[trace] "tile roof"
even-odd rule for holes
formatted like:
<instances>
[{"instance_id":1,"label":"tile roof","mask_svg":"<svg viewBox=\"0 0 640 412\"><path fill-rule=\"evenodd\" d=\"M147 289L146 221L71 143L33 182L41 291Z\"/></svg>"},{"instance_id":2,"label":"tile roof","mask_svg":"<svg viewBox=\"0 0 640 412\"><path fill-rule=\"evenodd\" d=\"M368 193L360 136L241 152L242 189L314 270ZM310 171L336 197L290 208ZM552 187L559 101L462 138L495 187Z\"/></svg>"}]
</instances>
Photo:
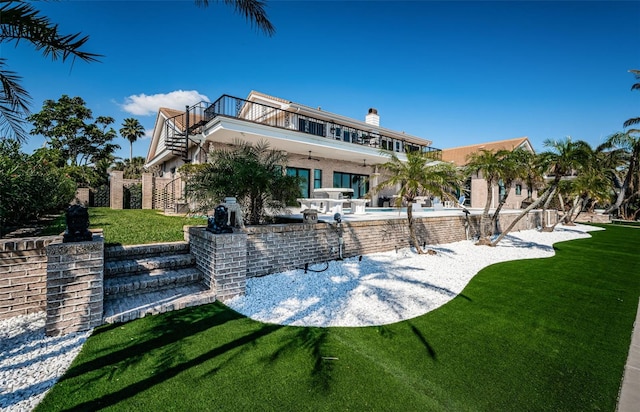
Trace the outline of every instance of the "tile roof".
<instances>
[{"instance_id":1,"label":"tile roof","mask_svg":"<svg viewBox=\"0 0 640 412\"><path fill-rule=\"evenodd\" d=\"M442 149L442 161L447 162L451 162L458 166L464 166L466 163L467 156L480 150L496 151L501 150L514 150L520 147L524 147L533 151L533 149L527 137L517 138L477 144L447 149Z\"/></svg>"}]
</instances>

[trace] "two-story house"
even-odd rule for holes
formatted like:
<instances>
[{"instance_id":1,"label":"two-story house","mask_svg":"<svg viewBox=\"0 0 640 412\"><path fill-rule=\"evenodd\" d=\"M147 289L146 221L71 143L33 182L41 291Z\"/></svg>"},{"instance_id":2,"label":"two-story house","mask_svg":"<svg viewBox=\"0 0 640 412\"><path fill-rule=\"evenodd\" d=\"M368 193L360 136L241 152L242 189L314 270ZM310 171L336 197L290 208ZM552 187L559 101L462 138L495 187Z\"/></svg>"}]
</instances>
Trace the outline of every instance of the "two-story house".
<instances>
[{"instance_id":1,"label":"two-story house","mask_svg":"<svg viewBox=\"0 0 640 412\"><path fill-rule=\"evenodd\" d=\"M288 157L287 173L302 177L301 197L311 197L315 188L353 188L353 198L361 198L378 183L379 175L378 166L388 160L388 151L395 152L400 159L406 159L406 151L415 150L431 153L435 160L440 159L441 150L431 147L431 141L380 126L380 118L376 109L370 108L362 121L261 93L252 90L246 99L224 95L212 103L202 102L181 111L161 107L158 113L147 158L146 166L166 178L177 178L177 169L187 162L198 163L207 162L207 155L211 150L233 144L236 139L252 142L267 141L270 148L286 152ZM377 197L394 194L383 192L373 195L371 205L377 206Z\"/></svg>"}]
</instances>

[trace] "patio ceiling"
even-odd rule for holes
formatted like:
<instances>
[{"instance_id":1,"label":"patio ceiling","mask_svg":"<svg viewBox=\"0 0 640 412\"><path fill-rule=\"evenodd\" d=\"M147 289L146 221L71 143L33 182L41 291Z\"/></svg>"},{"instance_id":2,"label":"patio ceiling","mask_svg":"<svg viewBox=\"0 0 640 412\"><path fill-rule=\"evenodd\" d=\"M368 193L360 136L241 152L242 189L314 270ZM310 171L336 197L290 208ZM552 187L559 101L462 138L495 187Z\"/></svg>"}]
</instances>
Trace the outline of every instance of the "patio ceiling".
<instances>
[{"instance_id":1,"label":"patio ceiling","mask_svg":"<svg viewBox=\"0 0 640 412\"><path fill-rule=\"evenodd\" d=\"M203 139L207 141L230 144L239 139L249 142L258 142L265 139L271 148L305 156L311 151L311 156L360 163L365 161L372 165L386 162L390 157L384 154L376 147L337 140L320 136L316 136L292 130L283 129L227 117L218 116L203 127ZM406 156L402 153L395 153L400 159L405 160Z\"/></svg>"}]
</instances>

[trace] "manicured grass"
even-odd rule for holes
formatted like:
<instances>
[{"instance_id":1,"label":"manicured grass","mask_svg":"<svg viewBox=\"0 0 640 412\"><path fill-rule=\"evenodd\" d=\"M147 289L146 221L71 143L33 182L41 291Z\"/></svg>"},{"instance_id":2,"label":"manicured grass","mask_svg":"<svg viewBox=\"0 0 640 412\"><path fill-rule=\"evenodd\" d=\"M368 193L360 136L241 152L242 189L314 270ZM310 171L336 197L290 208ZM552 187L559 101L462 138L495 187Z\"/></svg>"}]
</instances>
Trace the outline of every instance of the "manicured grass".
<instances>
[{"instance_id":1,"label":"manicured grass","mask_svg":"<svg viewBox=\"0 0 640 412\"><path fill-rule=\"evenodd\" d=\"M109 208L89 208L90 228L102 228L104 232L105 243L126 245L178 241L184 240L183 231L183 225L203 225L207 223L205 218L191 218L175 216L166 216L156 210L129 209L121 210L113 210ZM65 231L65 219L64 214L51 224L43 234L58 234Z\"/></svg>"},{"instance_id":2,"label":"manicured grass","mask_svg":"<svg viewBox=\"0 0 640 412\"><path fill-rule=\"evenodd\" d=\"M495 411L547 410L558 411L614 410L640 293L639 253L640 230L609 225L604 232L592 232L593 238L556 244L556 257L496 264L480 271L459 297L434 312L393 325L362 328L317 328L287 327L251 321L219 303L97 328L65 376L47 395L37 410L192 411L335 411L352 410L409 411L472 410Z\"/></svg>"}]
</instances>

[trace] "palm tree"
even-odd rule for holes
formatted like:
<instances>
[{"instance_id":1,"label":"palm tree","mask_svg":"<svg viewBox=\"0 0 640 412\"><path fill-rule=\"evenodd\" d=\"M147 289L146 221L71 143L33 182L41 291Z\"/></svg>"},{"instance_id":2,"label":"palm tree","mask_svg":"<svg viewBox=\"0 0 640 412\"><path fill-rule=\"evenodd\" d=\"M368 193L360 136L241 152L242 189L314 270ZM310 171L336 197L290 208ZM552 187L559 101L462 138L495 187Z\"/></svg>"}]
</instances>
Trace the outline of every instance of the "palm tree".
<instances>
[{"instance_id":1,"label":"palm tree","mask_svg":"<svg viewBox=\"0 0 640 412\"><path fill-rule=\"evenodd\" d=\"M610 213L620 208L624 201L632 200L627 196L634 179L638 180L638 176L634 176L640 172L640 129L630 129L623 133L616 133L609 137L605 143L608 147L617 147L628 151L630 155L626 175L615 201L604 213ZM626 120L623 124L623 128L627 128L634 125L640 124L640 116ZM640 70L633 69L628 71L633 74L636 80L640 80ZM631 86L631 90L640 90L640 82L636 82ZM631 196L634 196L632 190Z\"/></svg>"},{"instance_id":2,"label":"palm tree","mask_svg":"<svg viewBox=\"0 0 640 412\"><path fill-rule=\"evenodd\" d=\"M401 207L403 199L407 205L407 220L411 242L419 254L425 253L420 247L415 230L411 204L415 201L417 196L428 194L442 198L455 199L454 192L461 186L461 180L454 166L448 163L434 162L433 158L426 153L415 151L406 152L407 161L402 161L393 152L389 161L380 166L389 173L390 177L386 180L378 184L374 191L379 191L384 188L391 187L399 187L398 196L396 200L396 206Z\"/></svg>"},{"instance_id":3,"label":"palm tree","mask_svg":"<svg viewBox=\"0 0 640 412\"><path fill-rule=\"evenodd\" d=\"M515 226L518 222L532 210L547 201L547 199L555 194L562 178L571 173L584 161L585 155L585 146L588 147L587 143L583 141L572 141L569 136L563 140L552 140L548 139L543 142L544 146L549 147L549 151L544 152L537 156L545 170L549 171L553 178L545 192L526 208L521 213L491 244L491 246L497 245ZM541 169L536 167L529 172L534 172Z\"/></svg>"},{"instance_id":4,"label":"palm tree","mask_svg":"<svg viewBox=\"0 0 640 412\"><path fill-rule=\"evenodd\" d=\"M483 149L468 156L465 168L465 175L475 174L482 175L487 184L487 193L485 205L480 221L479 238L478 245L488 245L490 242L489 237L492 233L489 229L490 219L489 212L490 208L493 203L493 192L494 186L499 184L508 173L507 169L509 162L504 161L509 152L505 150L494 152Z\"/></svg>"},{"instance_id":5,"label":"palm tree","mask_svg":"<svg viewBox=\"0 0 640 412\"><path fill-rule=\"evenodd\" d=\"M626 172L615 201L604 213L611 213L620 208L624 202L630 200L630 197L634 195L633 191L634 181L638 180L638 175L640 172L640 129L635 134L632 130L622 133L616 133L608 137L605 143L606 147L621 149L627 153L629 157L626 163Z\"/></svg>"},{"instance_id":6,"label":"palm tree","mask_svg":"<svg viewBox=\"0 0 640 412\"><path fill-rule=\"evenodd\" d=\"M180 170L186 181L186 197L197 204L200 211L206 212L212 209L227 196L235 197L244 210L246 223L252 225L260 224L269 220L268 214L284 211L289 204L293 204L300 195L299 178L282 173L287 162L287 155L280 150L270 149L267 142L261 141L253 144L237 139L231 148L212 151L208 163L201 165L185 165Z\"/></svg>"},{"instance_id":7,"label":"palm tree","mask_svg":"<svg viewBox=\"0 0 640 412\"><path fill-rule=\"evenodd\" d=\"M133 118L126 118L123 122L122 127L119 131L120 135L125 138L129 140L130 144L130 163L133 159L132 152L132 145L136 140L144 135L144 129L137 119Z\"/></svg>"},{"instance_id":8,"label":"palm tree","mask_svg":"<svg viewBox=\"0 0 640 412\"><path fill-rule=\"evenodd\" d=\"M560 181L565 184L560 186L561 191L557 194L561 200L561 193L573 198L570 210L564 215L563 219L559 219L553 227L561 222L566 225L573 225L575 220L584 208L586 208L591 201L600 202L605 202L609 200L610 186L610 180L604 172L608 161L607 155L602 150L602 145L593 151L587 143L582 149L584 157L582 163L577 170L577 176L573 180Z\"/></svg>"},{"instance_id":9,"label":"palm tree","mask_svg":"<svg viewBox=\"0 0 640 412\"><path fill-rule=\"evenodd\" d=\"M624 128L626 128L633 125L640 124L640 117L635 117L637 118L632 118L625 121L623 125ZM640 80L640 70L635 70L633 69L628 71L633 74L636 80ZM640 82L639 82L632 84L631 90L640 90ZM636 129L632 129L628 131L636 133L640 132L640 130Z\"/></svg>"}]
</instances>

